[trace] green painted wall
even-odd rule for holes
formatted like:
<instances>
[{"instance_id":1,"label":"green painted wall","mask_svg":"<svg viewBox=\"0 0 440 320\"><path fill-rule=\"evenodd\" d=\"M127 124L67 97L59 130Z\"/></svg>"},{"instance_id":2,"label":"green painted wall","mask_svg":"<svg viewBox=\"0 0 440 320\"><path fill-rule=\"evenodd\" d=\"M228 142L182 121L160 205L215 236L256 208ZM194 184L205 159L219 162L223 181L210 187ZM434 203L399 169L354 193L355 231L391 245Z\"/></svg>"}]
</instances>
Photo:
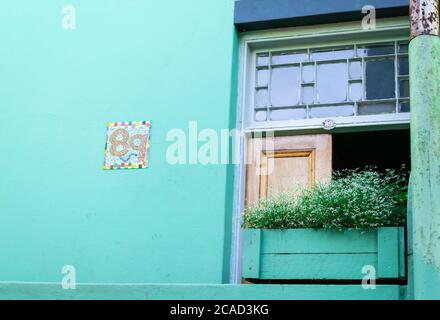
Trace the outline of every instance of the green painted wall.
<instances>
[{"instance_id":1,"label":"green painted wall","mask_svg":"<svg viewBox=\"0 0 440 320\"><path fill-rule=\"evenodd\" d=\"M143 282L220 283L227 280L229 251L230 205L232 182L232 168L224 165L210 165L171 166L166 162L167 131L173 128L187 129L188 121L197 119L199 128L227 129L233 125L235 76L232 72L236 57L236 37L233 25L233 0L150 1L146 0L113 0L33 1L0 1L0 131L1 145L0 168L0 281L61 281L61 268L67 264L76 266L78 283L139 283ZM152 120L152 128L150 169L129 171L102 171L107 121ZM68 31L61 28L62 7L69 3L76 7L77 29Z\"/></svg>"},{"instance_id":2,"label":"green painted wall","mask_svg":"<svg viewBox=\"0 0 440 320\"><path fill-rule=\"evenodd\" d=\"M411 40L409 48L411 91L411 130L412 164L411 181L412 185L413 251L414 295L415 299L440 299L440 165L440 36L422 35Z\"/></svg>"}]
</instances>

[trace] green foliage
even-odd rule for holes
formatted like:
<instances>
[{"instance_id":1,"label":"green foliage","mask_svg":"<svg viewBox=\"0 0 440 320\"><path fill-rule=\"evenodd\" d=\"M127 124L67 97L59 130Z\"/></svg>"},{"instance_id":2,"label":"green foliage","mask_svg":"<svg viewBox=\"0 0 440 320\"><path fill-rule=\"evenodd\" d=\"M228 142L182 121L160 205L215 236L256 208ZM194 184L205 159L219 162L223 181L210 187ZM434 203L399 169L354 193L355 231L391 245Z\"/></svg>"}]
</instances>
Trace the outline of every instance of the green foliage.
<instances>
[{"instance_id":1,"label":"green foliage","mask_svg":"<svg viewBox=\"0 0 440 320\"><path fill-rule=\"evenodd\" d=\"M364 170L345 170L334 173L332 182L327 184L317 184L311 189L303 189L291 194L284 194L268 199L261 200L257 206L247 209L243 216L243 228L272 229L307 228L346 229L368 229L389 226L399 226L405 224L406 212L407 188L407 174L403 168L399 172L390 169L380 173L373 168L369 167Z\"/></svg>"}]
</instances>

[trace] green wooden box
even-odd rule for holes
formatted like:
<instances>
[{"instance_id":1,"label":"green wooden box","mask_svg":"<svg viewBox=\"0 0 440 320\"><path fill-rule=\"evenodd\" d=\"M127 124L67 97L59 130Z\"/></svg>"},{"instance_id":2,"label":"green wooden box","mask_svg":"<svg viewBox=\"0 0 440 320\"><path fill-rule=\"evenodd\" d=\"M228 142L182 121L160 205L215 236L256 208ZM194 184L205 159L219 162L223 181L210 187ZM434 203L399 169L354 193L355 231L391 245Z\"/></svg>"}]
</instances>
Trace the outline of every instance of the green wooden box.
<instances>
[{"instance_id":1,"label":"green wooden box","mask_svg":"<svg viewBox=\"0 0 440 320\"><path fill-rule=\"evenodd\" d=\"M396 279L405 277L405 245L404 228L398 227L384 227L370 230L362 230L338 231L319 229L290 229L286 230L244 229L243 262L243 278L252 279L279 280L302 280L306 279L315 280L362 280L366 275L362 270L365 265L374 266L377 279Z\"/></svg>"}]
</instances>

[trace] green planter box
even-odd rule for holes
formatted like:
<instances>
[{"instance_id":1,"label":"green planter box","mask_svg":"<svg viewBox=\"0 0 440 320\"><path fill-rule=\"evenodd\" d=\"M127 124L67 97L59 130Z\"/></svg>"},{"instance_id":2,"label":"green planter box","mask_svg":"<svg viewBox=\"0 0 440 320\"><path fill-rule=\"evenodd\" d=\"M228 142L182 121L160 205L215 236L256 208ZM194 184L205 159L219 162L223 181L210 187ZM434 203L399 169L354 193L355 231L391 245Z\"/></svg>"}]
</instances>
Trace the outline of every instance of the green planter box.
<instances>
[{"instance_id":1,"label":"green planter box","mask_svg":"<svg viewBox=\"0 0 440 320\"><path fill-rule=\"evenodd\" d=\"M362 272L362 268L367 265L375 266L377 279L396 279L405 277L405 246L404 229L400 227L386 227L369 230L362 230L338 231L319 229L304 229L270 230L244 229L243 262L243 278L251 279L280 280L302 280L307 279L314 280L318 279L333 280L359 280L364 278L366 274Z\"/></svg>"}]
</instances>

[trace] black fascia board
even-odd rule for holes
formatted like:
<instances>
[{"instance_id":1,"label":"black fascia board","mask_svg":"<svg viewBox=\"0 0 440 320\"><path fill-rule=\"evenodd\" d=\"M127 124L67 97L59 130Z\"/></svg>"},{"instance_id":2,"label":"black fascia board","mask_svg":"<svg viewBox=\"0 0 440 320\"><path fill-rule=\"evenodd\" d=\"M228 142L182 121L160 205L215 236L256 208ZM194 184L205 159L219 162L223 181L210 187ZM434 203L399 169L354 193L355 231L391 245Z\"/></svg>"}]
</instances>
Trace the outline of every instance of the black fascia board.
<instances>
[{"instance_id":1,"label":"black fascia board","mask_svg":"<svg viewBox=\"0 0 440 320\"><path fill-rule=\"evenodd\" d=\"M289 27L352 21L361 20L365 15L362 11L363 7L368 5L373 6L376 10L376 18L382 18L404 16L408 16L409 12L409 0L239 0L235 2L235 12L234 21L236 28L240 31L248 31L265 29Z\"/></svg>"}]
</instances>

